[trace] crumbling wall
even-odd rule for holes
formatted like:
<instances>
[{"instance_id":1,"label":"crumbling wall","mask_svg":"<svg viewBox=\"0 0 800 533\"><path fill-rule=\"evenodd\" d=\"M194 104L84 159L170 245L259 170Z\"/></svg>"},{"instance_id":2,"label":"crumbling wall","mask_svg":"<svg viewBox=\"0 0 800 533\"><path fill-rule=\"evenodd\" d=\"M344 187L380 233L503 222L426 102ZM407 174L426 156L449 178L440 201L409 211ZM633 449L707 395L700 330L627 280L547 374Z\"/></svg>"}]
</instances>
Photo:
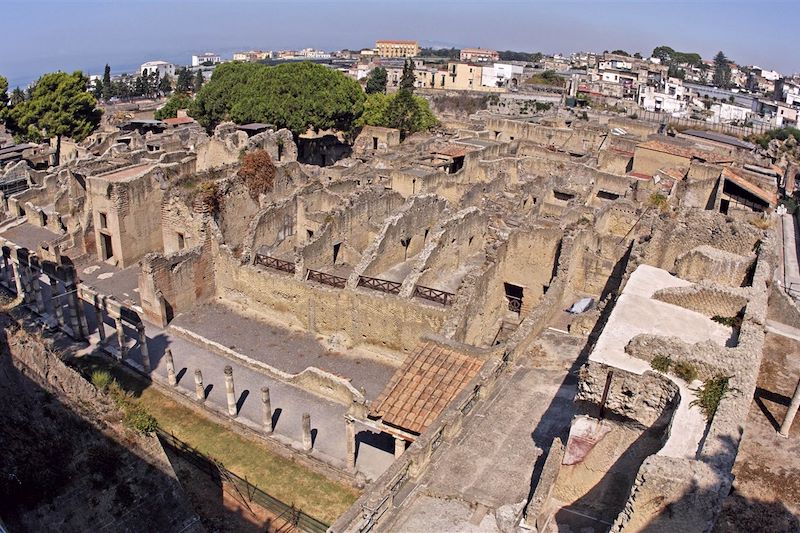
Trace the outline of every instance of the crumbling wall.
<instances>
[{"instance_id":1,"label":"crumbling wall","mask_svg":"<svg viewBox=\"0 0 800 533\"><path fill-rule=\"evenodd\" d=\"M186 204L183 199L176 195L168 194L161 203L161 219L162 243L164 254L168 255L186 249L195 247L206 240L205 216ZM183 235L183 245L181 248L180 236Z\"/></svg>"},{"instance_id":2,"label":"crumbling wall","mask_svg":"<svg viewBox=\"0 0 800 533\"><path fill-rule=\"evenodd\" d=\"M217 182L217 194L220 199L220 206L217 218L224 242L236 250L240 250L245 236L253 218L259 210L258 200L253 198L243 179L238 177L231 177Z\"/></svg>"},{"instance_id":3,"label":"crumbling wall","mask_svg":"<svg viewBox=\"0 0 800 533\"><path fill-rule=\"evenodd\" d=\"M734 287L742 287L748 282L755 260L755 254L741 255L723 251L709 245L701 245L690 250L677 257L675 264L675 271L677 276L688 281L698 282L709 280Z\"/></svg>"},{"instance_id":4,"label":"crumbling wall","mask_svg":"<svg viewBox=\"0 0 800 533\"><path fill-rule=\"evenodd\" d=\"M260 211L252 220L243 241L243 249L246 254L254 254L264 247L272 251L281 246L284 241L289 238L287 245L295 243L296 235L299 229L296 224L297 206L297 197L293 196L283 201L270 206Z\"/></svg>"},{"instance_id":5,"label":"crumbling wall","mask_svg":"<svg viewBox=\"0 0 800 533\"><path fill-rule=\"evenodd\" d=\"M152 253L142 258L139 276L139 286L142 309L147 320L162 327L166 326L176 315L190 309L199 303L211 297L215 292L214 262L210 242L190 249L165 255Z\"/></svg>"},{"instance_id":6,"label":"crumbling wall","mask_svg":"<svg viewBox=\"0 0 800 533\"><path fill-rule=\"evenodd\" d=\"M715 284L697 285L685 287L671 287L658 290L652 295L653 299L680 306L710 317L718 316L723 317L736 317L744 308L747 303L747 295L741 291L734 291Z\"/></svg>"}]
</instances>

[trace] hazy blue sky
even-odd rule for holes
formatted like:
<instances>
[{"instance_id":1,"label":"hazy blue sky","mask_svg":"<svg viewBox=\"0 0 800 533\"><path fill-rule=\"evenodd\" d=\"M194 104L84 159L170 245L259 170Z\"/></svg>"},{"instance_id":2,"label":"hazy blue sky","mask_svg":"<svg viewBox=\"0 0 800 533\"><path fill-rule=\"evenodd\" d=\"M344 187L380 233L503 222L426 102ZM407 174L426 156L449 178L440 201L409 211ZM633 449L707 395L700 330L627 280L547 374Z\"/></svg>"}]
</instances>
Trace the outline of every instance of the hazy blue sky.
<instances>
[{"instance_id":1,"label":"hazy blue sky","mask_svg":"<svg viewBox=\"0 0 800 533\"><path fill-rule=\"evenodd\" d=\"M0 0L0 72L14 85L27 83L46 71L79 69L98 74L107 61L116 71L131 70L147 59L164 59L188 64L192 52L215 51L229 56L236 49L358 48L372 46L377 38L416 38L422 45L447 46L480 46L488 48L567 53L579 50L624 49L648 54L657 45L665 44L682 51L696 51L709 59L720 49L737 62L790 72L800 71L800 53L796 36L800 28L799 2L763 0L738 1L592 0L573 1L379 0L365 1L167 0Z\"/></svg>"}]
</instances>

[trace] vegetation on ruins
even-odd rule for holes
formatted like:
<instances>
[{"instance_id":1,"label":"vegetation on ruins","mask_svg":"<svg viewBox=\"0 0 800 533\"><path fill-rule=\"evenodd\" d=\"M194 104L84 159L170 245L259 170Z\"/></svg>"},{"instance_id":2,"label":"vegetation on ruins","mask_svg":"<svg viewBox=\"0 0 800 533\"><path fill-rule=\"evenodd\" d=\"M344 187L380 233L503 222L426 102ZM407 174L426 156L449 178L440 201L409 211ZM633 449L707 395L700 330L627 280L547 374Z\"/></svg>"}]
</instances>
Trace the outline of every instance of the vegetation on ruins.
<instances>
[{"instance_id":1,"label":"vegetation on ruins","mask_svg":"<svg viewBox=\"0 0 800 533\"><path fill-rule=\"evenodd\" d=\"M164 106L155 111L154 118L158 120L162 120L168 118L176 118L178 110L185 109L189 109L192 103L192 98L184 93L176 93L172 96L171 96Z\"/></svg>"},{"instance_id":2,"label":"vegetation on ruins","mask_svg":"<svg viewBox=\"0 0 800 533\"><path fill-rule=\"evenodd\" d=\"M708 379L696 390L697 398L691 402L690 406L699 406L709 423L713 419L720 403L727 393L736 391L736 389L729 388L729 384L730 376L718 376Z\"/></svg>"},{"instance_id":3,"label":"vegetation on ruins","mask_svg":"<svg viewBox=\"0 0 800 533\"><path fill-rule=\"evenodd\" d=\"M785 141L791 137L793 137L795 141L800 142L800 129L793 127L782 127L784 128L771 129L762 134L752 135L747 138L748 141L756 143L764 149L768 149L771 140Z\"/></svg>"},{"instance_id":4,"label":"vegetation on ruins","mask_svg":"<svg viewBox=\"0 0 800 533\"><path fill-rule=\"evenodd\" d=\"M651 367L656 370L665 373L669 371L673 363L672 359L668 356L660 355L656 355L651 361Z\"/></svg>"},{"instance_id":5,"label":"vegetation on ruins","mask_svg":"<svg viewBox=\"0 0 800 533\"><path fill-rule=\"evenodd\" d=\"M149 414L144 406L133 401L131 393L126 391L114 380L109 372L105 370L97 370L91 373L91 382L100 391L108 394L114 402L117 407L123 412L123 423L130 428L138 431L143 434L149 434L155 432L158 428L158 422L153 416Z\"/></svg>"},{"instance_id":6,"label":"vegetation on ruins","mask_svg":"<svg viewBox=\"0 0 800 533\"><path fill-rule=\"evenodd\" d=\"M289 129L296 135L304 133L310 128L317 130L334 128L349 131L362 111L365 95L357 81L345 77L342 73L317 64L306 62L284 64L272 67L257 63L246 63L234 62L218 65L211 79L199 92L189 114L210 131L223 120L232 120L238 123L262 122Z\"/></svg>"},{"instance_id":7,"label":"vegetation on ruins","mask_svg":"<svg viewBox=\"0 0 800 533\"><path fill-rule=\"evenodd\" d=\"M718 315L714 315L711 319L713 321L728 327L736 328L740 328L742 323L742 318L740 315L731 317L722 316Z\"/></svg>"},{"instance_id":8,"label":"vegetation on ruins","mask_svg":"<svg viewBox=\"0 0 800 533\"><path fill-rule=\"evenodd\" d=\"M673 361L673 359L665 355L657 355L651 360L650 364L653 369L663 373L671 373L689 383L697 379L698 372L695 366L690 363L682 361Z\"/></svg>"},{"instance_id":9,"label":"vegetation on ruins","mask_svg":"<svg viewBox=\"0 0 800 533\"><path fill-rule=\"evenodd\" d=\"M238 175L243 178L248 189L250 196L257 201L261 194L265 194L273 190L276 169L269 154L266 150L261 149L248 152L243 155Z\"/></svg>"},{"instance_id":10,"label":"vegetation on ruins","mask_svg":"<svg viewBox=\"0 0 800 533\"><path fill-rule=\"evenodd\" d=\"M399 93L388 95L376 93L369 96L364 104L364 111L357 121L358 126L369 125L396 128L403 130L405 135L421 131L425 131L435 126L438 122L426 99L412 95L412 104L405 103L402 109L395 103Z\"/></svg>"},{"instance_id":11,"label":"vegetation on ruins","mask_svg":"<svg viewBox=\"0 0 800 533\"><path fill-rule=\"evenodd\" d=\"M365 92L368 94L381 93L385 94L388 80L388 75L386 69L382 67L377 67L370 72L365 85Z\"/></svg>"},{"instance_id":12,"label":"vegetation on ruins","mask_svg":"<svg viewBox=\"0 0 800 533\"><path fill-rule=\"evenodd\" d=\"M38 80L32 90L29 98L9 109L6 113L6 126L20 139L38 141L50 137L56 137L56 162L60 160L61 139L64 135L79 142L91 134L99 125L102 111L96 108L96 100L92 94L86 91L88 80L79 70L71 74L60 72L46 74Z\"/></svg>"},{"instance_id":13,"label":"vegetation on ruins","mask_svg":"<svg viewBox=\"0 0 800 533\"><path fill-rule=\"evenodd\" d=\"M664 195L655 191L648 199L648 205L661 211L665 211L668 206L668 198Z\"/></svg>"},{"instance_id":14,"label":"vegetation on ruins","mask_svg":"<svg viewBox=\"0 0 800 533\"><path fill-rule=\"evenodd\" d=\"M547 70L539 74L535 75L526 80L526 84L543 85L559 87L564 87L567 81L563 77L558 75L554 70Z\"/></svg>"}]
</instances>

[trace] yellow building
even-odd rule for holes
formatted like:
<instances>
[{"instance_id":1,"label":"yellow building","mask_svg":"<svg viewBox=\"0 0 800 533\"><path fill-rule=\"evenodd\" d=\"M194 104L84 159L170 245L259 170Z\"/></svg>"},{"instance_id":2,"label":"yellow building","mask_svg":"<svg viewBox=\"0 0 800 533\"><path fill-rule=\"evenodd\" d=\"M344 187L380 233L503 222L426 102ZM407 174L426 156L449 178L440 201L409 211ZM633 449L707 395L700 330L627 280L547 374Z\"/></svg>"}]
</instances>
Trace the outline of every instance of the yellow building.
<instances>
[{"instance_id":1,"label":"yellow building","mask_svg":"<svg viewBox=\"0 0 800 533\"><path fill-rule=\"evenodd\" d=\"M420 51L417 41L407 40L380 40L376 42L377 55L381 57L391 58L402 57L414 57L418 55Z\"/></svg>"},{"instance_id":2,"label":"yellow building","mask_svg":"<svg viewBox=\"0 0 800 533\"><path fill-rule=\"evenodd\" d=\"M482 83L482 67L469 63L449 62L447 72L444 76L444 85L440 88L456 90L483 90ZM443 75L439 74L440 78Z\"/></svg>"}]
</instances>

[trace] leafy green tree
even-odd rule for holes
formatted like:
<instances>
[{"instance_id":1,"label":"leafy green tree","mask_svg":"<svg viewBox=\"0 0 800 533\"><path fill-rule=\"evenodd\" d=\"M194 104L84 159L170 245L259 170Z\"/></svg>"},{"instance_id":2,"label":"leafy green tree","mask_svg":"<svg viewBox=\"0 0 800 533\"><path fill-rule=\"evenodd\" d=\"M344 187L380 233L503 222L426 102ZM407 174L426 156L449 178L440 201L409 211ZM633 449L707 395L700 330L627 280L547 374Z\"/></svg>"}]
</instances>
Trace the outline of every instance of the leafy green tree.
<instances>
[{"instance_id":1,"label":"leafy green tree","mask_svg":"<svg viewBox=\"0 0 800 533\"><path fill-rule=\"evenodd\" d=\"M103 85L102 80L98 79L94 82L92 89L92 93L96 100L101 100L103 96Z\"/></svg>"},{"instance_id":2,"label":"leafy green tree","mask_svg":"<svg viewBox=\"0 0 800 533\"><path fill-rule=\"evenodd\" d=\"M169 95L172 91L172 84L169 75L165 75L160 81L158 87L158 92L163 95Z\"/></svg>"},{"instance_id":3,"label":"leafy green tree","mask_svg":"<svg viewBox=\"0 0 800 533\"><path fill-rule=\"evenodd\" d=\"M724 88L730 86L731 74L731 69L730 64L731 62L722 51L719 51L714 58L714 68L713 81L714 85Z\"/></svg>"},{"instance_id":4,"label":"leafy green tree","mask_svg":"<svg viewBox=\"0 0 800 533\"><path fill-rule=\"evenodd\" d=\"M184 67L179 69L177 73L176 87L175 88L176 92L184 93L188 93L192 91L193 83L193 79L191 73L188 69Z\"/></svg>"},{"instance_id":5,"label":"leafy green tree","mask_svg":"<svg viewBox=\"0 0 800 533\"><path fill-rule=\"evenodd\" d=\"M189 109L191 106L193 101L191 97L183 93L176 93L172 95L166 103L166 104L157 110L154 115L155 119L160 120L168 118L175 118L177 115L177 111L181 109Z\"/></svg>"},{"instance_id":6,"label":"leafy green tree","mask_svg":"<svg viewBox=\"0 0 800 533\"><path fill-rule=\"evenodd\" d=\"M10 98L10 105L15 106L23 102L26 97L24 92L17 86L11 93Z\"/></svg>"},{"instance_id":7,"label":"leafy green tree","mask_svg":"<svg viewBox=\"0 0 800 533\"><path fill-rule=\"evenodd\" d=\"M675 51L671 47L667 46L658 46L652 51L651 57L659 59L663 63L670 63L675 53Z\"/></svg>"},{"instance_id":8,"label":"leafy green tree","mask_svg":"<svg viewBox=\"0 0 800 533\"><path fill-rule=\"evenodd\" d=\"M36 140L46 137L56 137L56 164L60 163L61 140L64 135L81 142L96 129L100 122L101 112L96 106L96 99L86 90L87 79L79 70L71 74L60 72L46 74L38 80L32 90L30 98L12 108L10 114L17 134L24 138Z\"/></svg>"},{"instance_id":9,"label":"leafy green tree","mask_svg":"<svg viewBox=\"0 0 800 533\"><path fill-rule=\"evenodd\" d=\"M376 93L369 95L364 105L364 111L357 121L358 126L368 125L397 128L405 135L421 131L427 131L439 122L430 109L428 102L424 98L414 96L406 92L402 93L399 91L391 95Z\"/></svg>"},{"instance_id":10,"label":"leafy green tree","mask_svg":"<svg viewBox=\"0 0 800 533\"><path fill-rule=\"evenodd\" d=\"M385 93L388 80L388 75L386 69L382 67L377 67L371 71L367 79L365 88L366 94Z\"/></svg>"},{"instance_id":11,"label":"leafy green tree","mask_svg":"<svg viewBox=\"0 0 800 533\"><path fill-rule=\"evenodd\" d=\"M230 62L217 66L211 79L198 93L190 113L200 124L210 130L220 122L228 119L241 124L251 122L265 122L290 130L296 135L306 132L309 128L349 130L363 109L364 93L358 83L335 70L308 62L289 63L271 67L257 63Z\"/></svg>"},{"instance_id":12,"label":"leafy green tree","mask_svg":"<svg viewBox=\"0 0 800 533\"><path fill-rule=\"evenodd\" d=\"M8 96L7 92L8 88L8 82L6 78L0 75L0 113L4 110L8 103Z\"/></svg>"},{"instance_id":13,"label":"leafy green tree","mask_svg":"<svg viewBox=\"0 0 800 533\"><path fill-rule=\"evenodd\" d=\"M194 79L194 92L197 93L200 91L204 83L204 78L201 70L198 70Z\"/></svg>"},{"instance_id":14,"label":"leafy green tree","mask_svg":"<svg viewBox=\"0 0 800 533\"><path fill-rule=\"evenodd\" d=\"M624 56L629 57L630 57L630 55L627 51L619 49L612 51L611 54Z\"/></svg>"},{"instance_id":15,"label":"leafy green tree","mask_svg":"<svg viewBox=\"0 0 800 533\"><path fill-rule=\"evenodd\" d=\"M111 71L110 67L107 63L104 68L104 72L102 82L102 90L101 95L103 100L109 100L113 95L112 88Z\"/></svg>"}]
</instances>

